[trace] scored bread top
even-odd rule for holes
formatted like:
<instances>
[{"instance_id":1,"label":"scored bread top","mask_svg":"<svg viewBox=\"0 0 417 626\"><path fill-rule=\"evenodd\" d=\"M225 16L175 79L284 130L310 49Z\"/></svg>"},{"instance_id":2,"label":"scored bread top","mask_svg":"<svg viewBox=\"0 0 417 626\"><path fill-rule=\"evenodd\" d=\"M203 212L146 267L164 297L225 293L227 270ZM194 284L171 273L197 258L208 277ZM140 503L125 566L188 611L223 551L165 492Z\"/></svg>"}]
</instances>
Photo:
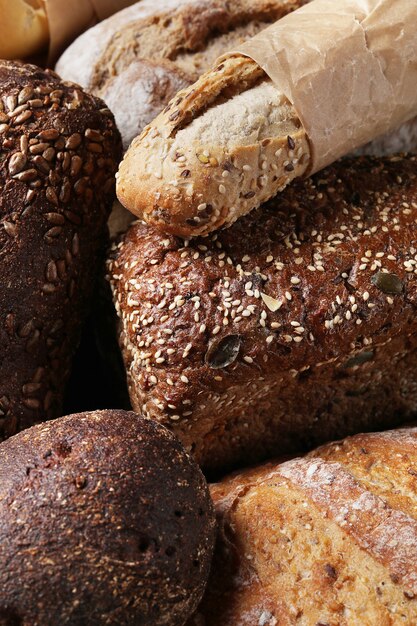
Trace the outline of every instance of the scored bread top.
<instances>
[{"instance_id":1,"label":"scored bread top","mask_svg":"<svg viewBox=\"0 0 417 626\"><path fill-rule=\"evenodd\" d=\"M80 83L90 91L103 98L114 112L126 149L132 140L163 108L176 92L195 81L203 71L207 70L221 54L237 46L289 12L305 4L305 0L195 0L143 0L136 5L119 13L91 29L72 44L57 63L57 71L66 78Z\"/></svg>"},{"instance_id":2,"label":"scored bread top","mask_svg":"<svg viewBox=\"0 0 417 626\"><path fill-rule=\"evenodd\" d=\"M295 182L276 198L220 233L188 240L162 234L138 221L113 248L108 263L108 272L121 325L121 339L133 405L150 416L172 424L188 446L197 443L196 453L200 454L207 436L228 421L230 398L241 398L244 386L251 384L250 399L242 397L242 406L257 397L268 396L286 373L308 376L308 370L332 365L335 378L360 367L372 370L376 358L389 351L393 357L404 348L395 347L393 339L407 337L416 332L415 309L417 302L417 183L414 157L393 157L389 159L362 158L343 161L306 180Z\"/></svg>"},{"instance_id":3,"label":"scored bread top","mask_svg":"<svg viewBox=\"0 0 417 626\"><path fill-rule=\"evenodd\" d=\"M272 462L252 470L236 473L211 488L219 521L218 544L207 593L193 625L204 616L206 626L222 623L271 626L276 624L362 626L381 624L385 626L415 626L417 614L417 428L411 428L383 433L363 434L321 447L304 457L279 464Z\"/></svg>"},{"instance_id":4,"label":"scored bread top","mask_svg":"<svg viewBox=\"0 0 417 626\"><path fill-rule=\"evenodd\" d=\"M204 74L191 87L179 92L158 117L133 142L120 165L117 177L117 195L122 204L131 211L162 231L182 236L203 235L228 225L280 191L292 180L306 172L311 157L307 137L293 107L275 87L258 65L248 57L234 56L221 63L214 69Z\"/></svg>"}]
</instances>

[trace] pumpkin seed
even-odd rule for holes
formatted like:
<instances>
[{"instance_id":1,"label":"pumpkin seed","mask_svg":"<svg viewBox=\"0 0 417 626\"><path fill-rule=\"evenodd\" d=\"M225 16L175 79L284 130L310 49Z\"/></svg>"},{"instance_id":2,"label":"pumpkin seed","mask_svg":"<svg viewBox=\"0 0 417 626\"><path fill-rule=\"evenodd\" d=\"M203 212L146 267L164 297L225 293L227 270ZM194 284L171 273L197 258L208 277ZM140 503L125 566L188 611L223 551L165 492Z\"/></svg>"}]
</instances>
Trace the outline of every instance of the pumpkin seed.
<instances>
[{"instance_id":1,"label":"pumpkin seed","mask_svg":"<svg viewBox=\"0 0 417 626\"><path fill-rule=\"evenodd\" d=\"M400 278L395 274L386 273L382 272L377 272L371 279L372 284L374 285L384 293L397 295L402 293L404 285Z\"/></svg>"},{"instance_id":2,"label":"pumpkin seed","mask_svg":"<svg viewBox=\"0 0 417 626\"><path fill-rule=\"evenodd\" d=\"M353 367L358 366L373 359L374 355L374 351L364 351L348 359L341 367L348 369Z\"/></svg>"},{"instance_id":3,"label":"pumpkin seed","mask_svg":"<svg viewBox=\"0 0 417 626\"><path fill-rule=\"evenodd\" d=\"M205 361L210 368L217 369L225 368L234 362L238 356L241 344L241 336L233 334L235 335L229 335L220 339L213 340L210 344L205 356Z\"/></svg>"}]
</instances>

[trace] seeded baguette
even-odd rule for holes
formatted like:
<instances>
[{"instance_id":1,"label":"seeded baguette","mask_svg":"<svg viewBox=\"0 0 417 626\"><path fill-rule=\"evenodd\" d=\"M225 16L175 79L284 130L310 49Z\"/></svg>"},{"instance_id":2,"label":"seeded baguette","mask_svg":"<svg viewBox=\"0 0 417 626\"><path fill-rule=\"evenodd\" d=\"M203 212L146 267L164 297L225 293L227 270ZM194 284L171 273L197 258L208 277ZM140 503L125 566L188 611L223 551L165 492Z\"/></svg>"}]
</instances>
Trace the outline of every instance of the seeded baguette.
<instances>
[{"instance_id":1,"label":"seeded baguette","mask_svg":"<svg viewBox=\"0 0 417 626\"><path fill-rule=\"evenodd\" d=\"M102 101L86 93L77 85L62 82L56 74L36 67L15 62L0 61L0 333L1 352L0 365L0 438L4 438L39 421L61 415L63 397L84 319L88 311L98 270L103 260L107 236L106 224L114 196L114 174L121 155L121 141L112 114Z\"/></svg>"},{"instance_id":2,"label":"seeded baguette","mask_svg":"<svg viewBox=\"0 0 417 626\"><path fill-rule=\"evenodd\" d=\"M211 487L219 524L218 539L208 589L197 614L188 626L228 624L243 626L334 626L414 626L417 622L417 429L412 428L374 434L363 434L338 442L326 445L303 457L280 464L274 462L230 476Z\"/></svg>"},{"instance_id":3,"label":"seeded baguette","mask_svg":"<svg viewBox=\"0 0 417 626\"><path fill-rule=\"evenodd\" d=\"M119 320L119 334L133 407L171 427L204 468L215 471L282 453L312 447L318 443L358 431L386 427L412 419L417 411L417 387L414 376L417 357L417 182L415 157L384 159L361 158L343 161L309 179L296 181L275 198L225 230L205 237L186 240L163 234L139 221L114 245L108 263L108 275Z\"/></svg>"},{"instance_id":4,"label":"seeded baguette","mask_svg":"<svg viewBox=\"0 0 417 626\"><path fill-rule=\"evenodd\" d=\"M117 195L123 205L148 223L163 231L186 237L205 234L230 224L281 190L291 181L305 172L309 164L310 154L307 137L291 104L278 91L259 66L247 57L237 56L226 60L215 69L205 73L193 86L180 92L154 121L132 144L120 165L117 177Z\"/></svg>"},{"instance_id":5,"label":"seeded baguette","mask_svg":"<svg viewBox=\"0 0 417 626\"><path fill-rule=\"evenodd\" d=\"M232 3L228 0L143 0L92 28L72 44L57 62L57 71L64 77L80 84L89 91L102 98L113 111L126 148L151 120L159 114L171 98L181 89L193 83L202 73L210 68L218 56L238 45L291 11L305 4L306 0L236 0Z\"/></svg>"}]
</instances>

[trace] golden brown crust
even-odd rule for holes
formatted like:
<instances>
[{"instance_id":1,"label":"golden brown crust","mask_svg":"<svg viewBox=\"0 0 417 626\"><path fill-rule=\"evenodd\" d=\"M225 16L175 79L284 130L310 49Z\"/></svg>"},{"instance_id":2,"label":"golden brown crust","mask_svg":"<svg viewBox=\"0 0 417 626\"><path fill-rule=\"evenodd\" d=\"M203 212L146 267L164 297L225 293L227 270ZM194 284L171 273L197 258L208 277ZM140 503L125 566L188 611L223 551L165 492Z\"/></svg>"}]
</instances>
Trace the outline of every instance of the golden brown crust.
<instances>
[{"instance_id":1,"label":"golden brown crust","mask_svg":"<svg viewBox=\"0 0 417 626\"><path fill-rule=\"evenodd\" d=\"M174 436L162 427L132 412L114 410L76 414L33 427L8 440L0 448L0 623L24 626L66 625L71 626L181 626L194 610L202 594L208 575L213 545L215 522L207 485L202 474Z\"/></svg>"},{"instance_id":2,"label":"golden brown crust","mask_svg":"<svg viewBox=\"0 0 417 626\"><path fill-rule=\"evenodd\" d=\"M190 87L178 93L159 116L133 142L120 165L117 177L117 196L124 206L153 226L163 231L185 237L203 235L228 225L280 191L292 180L306 171L310 154L307 138L295 112L286 101L280 102L281 95L277 92L274 106L289 110L288 131L275 137L273 127L263 137L247 143L242 119L242 136L240 141L227 145L220 134L207 143L201 140L199 131L184 144L175 136L221 99L216 109L218 117L223 119L222 101L230 99L237 94L250 90L262 80L269 86L263 71L252 59L234 55L204 74ZM257 95L253 92L253 112L257 113ZM265 112L259 102L259 115L267 116L270 106ZM227 131L228 120L224 120Z\"/></svg>"},{"instance_id":3,"label":"golden brown crust","mask_svg":"<svg viewBox=\"0 0 417 626\"><path fill-rule=\"evenodd\" d=\"M91 29L72 44L57 63L57 71L63 76L80 84L96 95L103 98L114 112L126 149L131 142L181 88L192 83L213 64L218 56L238 45L284 15L304 4L304 0L183 0L144 0L134 6L115 15ZM150 70L157 76L152 76Z\"/></svg>"},{"instance_id":4,"label":"golden brown crust","mask_svg":"<svg viewBox=\"0 0 417 626\"><path fill-rule=\"evenodd\" d=\"M384 159L360 159L341 162L306 181L296 181L272 201L219 234L185 241L161 234L142 223L136 223L114 247L107 267L120 322L120 337L133 407L171 426L203 465L211 469L312 447L318 443L363 430L387 427L411 419L417 407L417 390L414 378L417 343L416 311L417 299L417 243L415 226L417 217L417 182L414 157Z\"/></svg>"},{"instance_id":5,"label":"golden brown crust","mask_svg":"<svg viewBox=\"0 0 417 626\"><path fill-rule=\"evenodd\" d=\"M303 626L320 625L338 626L415 625L417 616L417 532L415 467L417 463L417 428L383 433L359 435L335 444L326 445L303 458L242 472L211 487L219 520L219 532L214 564L208 590L193 624L215 625L220 623L270 626L279 624ZM370 473L374 464L378 465L381 479L391 486L382 495ZM408 501L396 498L401 484L408 484Z\"/></svg>"}]
</instances>

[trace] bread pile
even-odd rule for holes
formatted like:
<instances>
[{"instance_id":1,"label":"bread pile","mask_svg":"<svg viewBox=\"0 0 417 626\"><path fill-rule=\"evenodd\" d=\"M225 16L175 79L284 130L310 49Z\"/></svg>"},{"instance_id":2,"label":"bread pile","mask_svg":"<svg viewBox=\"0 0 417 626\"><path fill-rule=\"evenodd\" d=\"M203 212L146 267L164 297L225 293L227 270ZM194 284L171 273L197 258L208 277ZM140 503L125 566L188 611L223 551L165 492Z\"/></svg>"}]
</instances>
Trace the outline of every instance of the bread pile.
<instances>
[{"instance_id":1,"label":"bread pile","mask_svg":"<svg viewBox=\"0 0 417 626\"><path fill-rule=\"evenodd\" d=\"M0 249L3 273L0 288L0 430L0 522L0 623L24 626L84 625L169 626L336 626L417 624L417 515L416 510L417 428L409 427L372 434L357 434L411 423L417 415L417 202L416 109L404 112L405 125L310 176L317 150L296 107L257 62L239 51L244 42L294 12L324 5L322 0L162 0L143 0L88 30L64 52L54 72L14 61L0 61ZM94 303L93 326L101 345L113 338L101 296L104 283L111 294L121 355L101 352L109 377L118 358L122 358L133 413L119 406L65 416L64 395L84 321ZM107 228L117 177L117 195L131 216L108 224L115 237L109 242ZM358 0L336 0L334 6L347 16ZM388 0L369 0L366 10L375 4L383 15ZM391 48L401 58L398 41ZM412 37L409 24L400 31Z\"/></svg>"}]
</instances>

